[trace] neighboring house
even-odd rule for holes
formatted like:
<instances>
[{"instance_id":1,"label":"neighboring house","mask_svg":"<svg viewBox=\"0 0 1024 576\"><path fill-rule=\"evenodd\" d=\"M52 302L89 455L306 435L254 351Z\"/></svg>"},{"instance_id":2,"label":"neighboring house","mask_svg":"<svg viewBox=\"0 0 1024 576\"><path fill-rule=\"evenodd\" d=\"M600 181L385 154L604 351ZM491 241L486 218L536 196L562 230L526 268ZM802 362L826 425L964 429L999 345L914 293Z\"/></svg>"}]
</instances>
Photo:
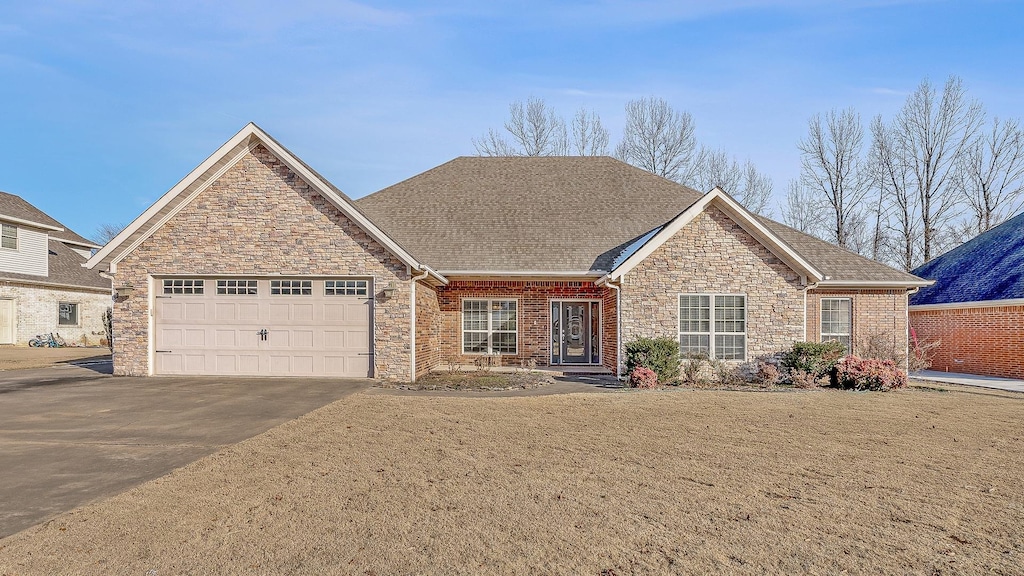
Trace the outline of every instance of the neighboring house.
<instances>
[{"instance_id":1,"label":"neighboring house","mask_svg":"<svg viewBox=\"0 0 1024 576\"><path fill-rule=\"evenodd\" d=\"M916 338L921 342L938 342L931 369L944 371L1024 379L1024 214L1020 214L914 270L921 277L936 280L934 285L923 289L911 298L910 319Z\"/></svg>"},{"instance_id":2,"label":"neighboring house","mask_svg":"<svg viewBox=\"0 0 1024 576\"><path fill-rule=\"evenodd\" d=\"M96 245L67 228L17 195L0 192L0 309L0 344L26 345L36 335L56 333L71 343L98 345L105 337L103 314L111 305L111 283L97 272L83 267Z\"/></svg>"},{"instance_id":3,"label":"neighboring house","mask_svg":"<svg viewBox=\"0 0 1024 576\"><path fill-rule=\"evenodd\" d=\"M87 266L110 273L119 296L114 309L115 374L232 374L370 376L407 380L451 362L462 364L495 354L507 365L603 366L610 371L621 370L623 344L643 335L678 338L685 352L705 351L726 360L751 361L802 340L840 339L856 348L864 337L886 338L898 349L907 350L907 293L925 282L748 212L720 189L703 194L607 157L459 158L362 199L353 201L253 124L249 124L92 257Z\"/></svg>"}]
</instances>

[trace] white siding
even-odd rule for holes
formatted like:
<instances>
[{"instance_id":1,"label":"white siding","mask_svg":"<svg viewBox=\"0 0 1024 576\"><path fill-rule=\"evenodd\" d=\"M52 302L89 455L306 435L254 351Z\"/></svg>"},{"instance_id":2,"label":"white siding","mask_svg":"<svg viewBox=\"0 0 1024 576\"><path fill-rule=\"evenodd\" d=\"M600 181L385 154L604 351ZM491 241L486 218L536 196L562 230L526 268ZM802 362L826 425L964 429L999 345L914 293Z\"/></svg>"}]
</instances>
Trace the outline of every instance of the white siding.
<instances>
[{"instance_id":1,"label":"white siding","mask_svg":"<svg viewBox=\"0 0 1024 576\"><path fill-rule=\"evenodd\" d=\"M48 275L48 233L31 229L18 225L18 249L0 248L0 272L5 272L34 275L44 277Z\"/></svg>"}]
</instances>

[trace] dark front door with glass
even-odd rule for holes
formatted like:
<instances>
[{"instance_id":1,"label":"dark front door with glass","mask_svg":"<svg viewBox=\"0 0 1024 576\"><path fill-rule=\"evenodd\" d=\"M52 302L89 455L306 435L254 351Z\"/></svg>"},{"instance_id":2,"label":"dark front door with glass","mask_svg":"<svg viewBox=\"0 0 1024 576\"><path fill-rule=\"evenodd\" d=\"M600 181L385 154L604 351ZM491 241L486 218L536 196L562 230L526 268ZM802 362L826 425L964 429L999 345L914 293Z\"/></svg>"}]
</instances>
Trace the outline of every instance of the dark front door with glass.
<instances>
[{"instance_id":1,"label":"dark front door with glass","mask_svg":"<svg viewBox=\"0 0 1024 576\"><path fill-rule=\"evenodd\" d=\"M551 364L599 364L600 342L600 318L599 303L594 301L551 301L552 336L551 349L552 353Z\"/></svg>"}]
</instances>

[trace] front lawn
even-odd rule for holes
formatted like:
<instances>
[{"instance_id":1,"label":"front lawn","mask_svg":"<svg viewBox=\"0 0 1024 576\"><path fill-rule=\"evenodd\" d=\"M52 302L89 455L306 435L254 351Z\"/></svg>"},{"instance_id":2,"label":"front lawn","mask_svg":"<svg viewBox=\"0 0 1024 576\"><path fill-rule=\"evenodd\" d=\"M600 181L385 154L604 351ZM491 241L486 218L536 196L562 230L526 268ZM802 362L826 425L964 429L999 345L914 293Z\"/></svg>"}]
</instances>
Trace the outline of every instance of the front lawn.
<instances>
[{"instance_id":1,"label":"front lawn","mask_svg":"<svg viewBox=\"0 0 1024 576\"><path fill-rule=\"evenodd\" d=\"M505 372L482 370L434 372L419 378L414 383L382 383L381 386L402 389L427 390L445 390L490 391L526 389L537 388L551 383L551 377L543 371L525 371Z\"/></svg>"},{"instance_id":2,"label":"front lawn","mask_svg":"<svg viewBox=\"0 0 1024 576\"><path fill-rule=\"evenodd\" d=\"M804 574L1020 574L1024 559L1024 396L970 390L863 393L828 391L769 394L675 390L633 393L497 398L356 394L118 496L60 517L0 541L0 574L115 573L152 574L640 574L655 573Z\"/></svg>"}]
</instances>

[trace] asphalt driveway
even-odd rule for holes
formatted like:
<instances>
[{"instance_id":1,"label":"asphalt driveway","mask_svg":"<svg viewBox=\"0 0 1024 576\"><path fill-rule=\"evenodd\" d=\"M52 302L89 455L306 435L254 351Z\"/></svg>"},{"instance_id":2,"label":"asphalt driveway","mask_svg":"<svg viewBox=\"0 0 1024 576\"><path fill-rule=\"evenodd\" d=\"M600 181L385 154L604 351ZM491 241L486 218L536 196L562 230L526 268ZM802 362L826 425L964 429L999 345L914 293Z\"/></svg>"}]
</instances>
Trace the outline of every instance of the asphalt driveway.
<instances>
[{"instance_id":1,"label":"asphalt driveway","mask_svg":"<svg viewBox=\"0 0 1024 576\"><path fill-rule=\"evenodd\" d=\"M83 504L114 495L270 428L372 385L370 380L202 378L134 378L109 376L109 361L84 366L61 366L43 369L0 372L0 537L7 536Z\"/></svg>"}]
</instances>

